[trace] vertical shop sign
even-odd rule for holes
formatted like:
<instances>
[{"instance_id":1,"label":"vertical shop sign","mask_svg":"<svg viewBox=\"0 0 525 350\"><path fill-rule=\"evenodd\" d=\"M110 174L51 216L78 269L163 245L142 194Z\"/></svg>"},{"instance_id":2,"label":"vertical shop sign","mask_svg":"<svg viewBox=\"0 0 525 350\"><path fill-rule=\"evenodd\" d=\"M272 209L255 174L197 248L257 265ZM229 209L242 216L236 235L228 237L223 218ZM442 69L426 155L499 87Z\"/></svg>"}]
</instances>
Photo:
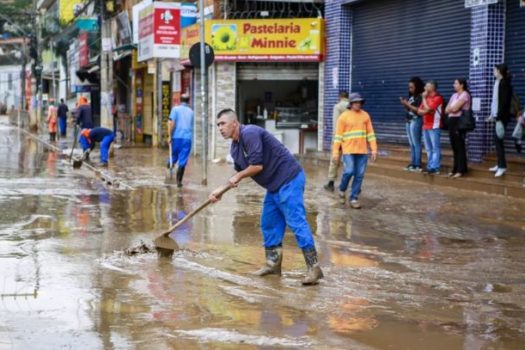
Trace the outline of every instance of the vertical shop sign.
<instances>
[{"instance_id":1,"label":"vertical shop sign","mask_svg":"<svg viewBox=\"0 0 525 350\"><path fill-rule=\"evenodd\" d=\"M143 82L143 75L141 72L137 72L136 79L136 96L135 105L136 109L135 124L135 135L143 135L143 106L144 102L143 97L144 99Z\"/></svg>"},{"instance_id":2,"label":"vertical shop sign","mask_svg":"<svg viewBox=\"0 0 525 350\"><path fill-rule=\"evenodd\" d=\"M171 105L171 96L170 81L163 81L161 90L162 98L162 103L161 108L162 114L161 133L161 137L162 143L167 142L168 138L168 122L170 113Z\"/></svg>"},{"instance_id":3,"label":"vertical shop sign","mask_svg":"<svg viewBox=\"0 0 525 350\"><path fill-rule=\"evenodd\" d=\"M84 31L80 32L78 39L79 41L79 49L78 53L79 57L78 59L80 68L82 68L88 65L89 65L89 55L88 36L88 32Z\"/></svg>"},{"instance_id":4,"label":"vertical shop sign","mask_svg":"<svg viewBox=\"0 0 525 350\"><path fill-rule=\"evenodd\" d=\"M142 61L154 58L180 58L181 28L181 16L180 3L155 2L150 5L142 9L139 13L139 27L138 60Z\"/></svg>"}]
</instances>

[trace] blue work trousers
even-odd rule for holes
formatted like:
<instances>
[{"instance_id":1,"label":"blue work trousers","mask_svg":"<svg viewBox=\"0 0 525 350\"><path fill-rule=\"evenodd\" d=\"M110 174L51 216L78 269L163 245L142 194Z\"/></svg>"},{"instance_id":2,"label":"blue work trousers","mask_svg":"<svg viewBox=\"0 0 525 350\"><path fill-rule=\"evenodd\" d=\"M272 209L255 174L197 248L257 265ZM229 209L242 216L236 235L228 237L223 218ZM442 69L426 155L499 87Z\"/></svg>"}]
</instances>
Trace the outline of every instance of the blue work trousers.
<instances>
[{"instance_id":1,"label":"blue work trousers","mask_svg":"<svg viewBox=\"0 0 525 350\"><path fill-rule=\"evenodd\" d=\"M114 141L114 134L110 134L110 135L105 136L102 140L100 144L100 153L101 163L106 164L108 163L109 157L109 151L111 143Z\"/></svg>"},{"instance_id":2,"label":"blue work trousers","mask_svg":"<svg viewBox=\"0 0 525 350\"><path fill-rule=\"evenodd\" d=\"M67 130L67 118L65 117L60 117L58 118L59 122L60 134L62 136L66 136Z\"/></svg>"},{"instance_id":3,"label":"blue work trousers","mask_svg":"<svg viewBox=\"0 0 525 350\"><path fill-rule=\"evenodd\" d=\"M173 165L178 163L179 167L185 167L188 161L191 151L192 143L192 139L174 138L172 141L172 152L171 156ZM169 158L166 164L169 165Z\"/></svg>"},{"instance_id":4,"label":"blue work trousers","mask_svg":"<svg viewBox=\"0 0 525 350\"><path fill-rule=\"evenodd\" d=\"M267 192L264 200L261 218L261 227L265 248L281 246L285 231L287 225L293 231L298 245L302 249L314 248L314 242L311 230L306 218L306 213L304 203L305 175L303 170L299 174L287 183L280 187L278 191L274 192Z\"/></svg>"}]
</instances>

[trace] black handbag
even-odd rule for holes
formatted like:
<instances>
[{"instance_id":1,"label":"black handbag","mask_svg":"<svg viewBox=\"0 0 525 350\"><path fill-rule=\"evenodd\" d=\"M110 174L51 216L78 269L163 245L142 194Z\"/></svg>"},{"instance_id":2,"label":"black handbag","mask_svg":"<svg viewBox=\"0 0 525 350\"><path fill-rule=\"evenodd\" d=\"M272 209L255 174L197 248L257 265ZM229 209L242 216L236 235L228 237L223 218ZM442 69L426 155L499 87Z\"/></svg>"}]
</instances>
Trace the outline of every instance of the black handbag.
<instances>
[{"instance_id":1,"label":"black handbag","mask_svg":"<svg viewBox=\"0 0 525 350\"><path fill-rule=\"evenodd\" d=\"M469 110L462 110L462 115L459 117L457 129L460 131L470 132L474 130L476 126L476 121L473 114L472 109L467 109Z\"/></svg>"}]
</instances>

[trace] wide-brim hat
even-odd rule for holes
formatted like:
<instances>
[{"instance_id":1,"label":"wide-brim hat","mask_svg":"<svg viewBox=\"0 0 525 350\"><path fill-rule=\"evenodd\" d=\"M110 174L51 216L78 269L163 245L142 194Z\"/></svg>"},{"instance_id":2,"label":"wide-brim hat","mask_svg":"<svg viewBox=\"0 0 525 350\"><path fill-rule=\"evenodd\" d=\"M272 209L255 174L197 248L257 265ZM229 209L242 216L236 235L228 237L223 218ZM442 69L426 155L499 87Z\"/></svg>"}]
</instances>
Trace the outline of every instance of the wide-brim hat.
<instances>
[{"instance_id":1,"label":"wide-brim hat","mask_svg":"<svg viewBox=\"0 0 525 350\"><path fill-rule=\"evenodd\" d=\"M357 102L361 102L363 104L365 103L365 99L358 93L351 93L349 96L349 106L353 103Z\"/></svg>"}]
</instances>

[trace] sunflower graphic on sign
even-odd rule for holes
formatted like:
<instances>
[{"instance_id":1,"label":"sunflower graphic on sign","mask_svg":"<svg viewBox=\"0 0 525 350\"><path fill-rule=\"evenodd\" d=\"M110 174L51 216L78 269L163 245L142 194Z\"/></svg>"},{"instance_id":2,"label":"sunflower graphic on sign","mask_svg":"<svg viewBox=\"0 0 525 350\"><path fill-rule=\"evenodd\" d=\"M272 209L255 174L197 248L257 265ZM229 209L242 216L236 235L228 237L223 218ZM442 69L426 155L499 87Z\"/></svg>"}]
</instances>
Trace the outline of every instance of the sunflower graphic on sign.
<instances>
[{"instance_id":1,"label":"sunflower graphic on sign","mask_svg":"<svg viewBox=\"0 0 525 350\"><path fill-rule=\"evenodd\" d=\"M237 39L237 24L214 24L211 31L212 39L212 47L217 51L231 51L236 49Z\"/></svg>"}]
</instances>

